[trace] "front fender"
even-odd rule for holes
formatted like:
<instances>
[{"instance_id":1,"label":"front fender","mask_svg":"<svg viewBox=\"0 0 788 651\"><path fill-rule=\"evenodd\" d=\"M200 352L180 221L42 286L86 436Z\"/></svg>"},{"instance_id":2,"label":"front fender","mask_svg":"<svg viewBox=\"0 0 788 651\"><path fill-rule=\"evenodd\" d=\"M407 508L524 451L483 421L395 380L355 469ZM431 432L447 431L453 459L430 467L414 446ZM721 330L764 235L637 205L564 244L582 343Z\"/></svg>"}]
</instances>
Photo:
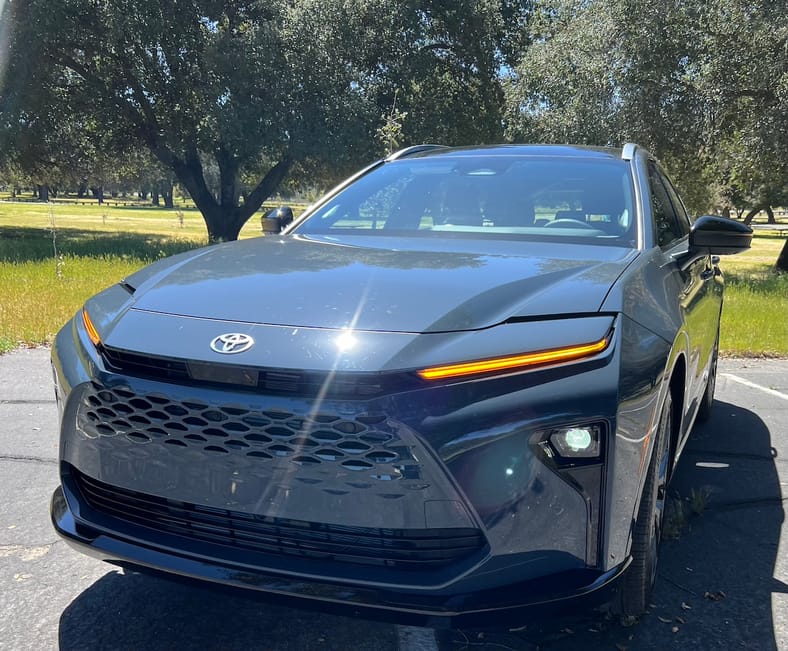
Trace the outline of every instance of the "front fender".
<instances>
[{"instance_id":1,"label":"front fender","mask_svg":"<svg viewBox=\"0 0 788 651\"><path fill-rule=\"evenodd\" d=\"M681 346L675 348L663 338L624 315L621 316L621 345L617 423L612 452L607 469L607 501L606 536L607 546L606 563L613 564L622 562L629 556L632 531L645 481L645 477L660 409L669 388L670 375L681 356Z\"/></svg>"}]
</instances>

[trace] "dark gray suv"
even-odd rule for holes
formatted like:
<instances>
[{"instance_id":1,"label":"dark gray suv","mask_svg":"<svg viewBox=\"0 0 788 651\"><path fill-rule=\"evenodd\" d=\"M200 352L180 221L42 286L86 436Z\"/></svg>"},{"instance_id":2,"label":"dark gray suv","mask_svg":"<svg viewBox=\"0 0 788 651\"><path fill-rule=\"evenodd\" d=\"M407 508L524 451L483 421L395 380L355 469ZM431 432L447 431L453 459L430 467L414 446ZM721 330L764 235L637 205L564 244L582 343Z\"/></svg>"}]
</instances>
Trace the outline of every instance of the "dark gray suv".
<instances>
[{"instance_id":1,"label":"dark gray suv","mask_svg":"<svg viewBox=\"0 0 788 651\"><path fill-rule=\"evenodd\" d=\"M712 405L723 282L716 256L748 249L752 232L736 222L706 215L692 223L673 186L649 153L632 144L617 150L558 146L508 146L453 149L427 145L407 149L361 171L284 227L274 215L265 237L204 248L155 263L93 297L58 334L52 356L61 415L60 485L52 500L52 518L57 531L80 550L111 562L253 590L271 598L405 622L469 626L605 602L633 615L644 610L654 580L667 481L695 420L707 416Z\"/></svg>"}]
</instances>

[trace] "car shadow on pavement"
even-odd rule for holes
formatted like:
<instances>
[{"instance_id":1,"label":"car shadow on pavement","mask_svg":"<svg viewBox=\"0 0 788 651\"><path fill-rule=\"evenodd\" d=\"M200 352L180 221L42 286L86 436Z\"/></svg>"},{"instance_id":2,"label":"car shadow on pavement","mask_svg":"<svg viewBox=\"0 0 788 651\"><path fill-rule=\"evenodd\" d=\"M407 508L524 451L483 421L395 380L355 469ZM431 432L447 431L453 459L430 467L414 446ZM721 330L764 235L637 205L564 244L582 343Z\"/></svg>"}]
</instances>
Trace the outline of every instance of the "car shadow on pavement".
<instances>
[{"instance_id":1,"label":"car shadow on pavement","mask_svg":"<svg viewBox=\"0 0 788 651\"><path fill-rule=\"evenodd\" d=\"M779 470L788 483L787 449L777 452L768 427L755 413L729 403L716 401L710 421L697 425L688 440L670 486L674 500L667 538L661 546L659 573L649 612L630 626L623 626L617 619L592 616L563 620L547 626L531 625L519 631L450 631L439 634L441 649L454 651L531 650L552 651L617 649L621 651L666 650L757 649L761 651L777 651L773 614L788 602L788 586L774 577L784 515Z\"/></svg>"},{"instance_id":2,"label":"car shadow on pavement","mask_svg":"<svg viewBox=\"0 0 788 651\"><path fill-rule=\"evenodd\" d=\"M80 649L130 651L218 649L222 651L260 649L271 651L318 649L322 651L394 651L398 648L396 626L305 611L265 603L237 592L217 591L208 586L181 583L150 575L125 570L107 573L72 601L61 615L59 629L59 648L63 651Z\"/></svg>"}]
</instances>

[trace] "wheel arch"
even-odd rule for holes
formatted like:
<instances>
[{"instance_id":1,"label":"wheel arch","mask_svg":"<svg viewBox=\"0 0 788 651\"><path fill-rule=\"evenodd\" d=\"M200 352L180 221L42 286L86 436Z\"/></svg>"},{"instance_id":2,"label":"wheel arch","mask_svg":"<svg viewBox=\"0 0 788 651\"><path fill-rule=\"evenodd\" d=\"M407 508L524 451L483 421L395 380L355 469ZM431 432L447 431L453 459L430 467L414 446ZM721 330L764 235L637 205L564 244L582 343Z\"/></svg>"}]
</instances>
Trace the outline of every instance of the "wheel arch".
<instances>
[{"instance_id":1,"label":"wheel arch","mask_svg":"<svg viewBox=\"0 0 788 651\"><path fill-rule=\"evenodd\" d=\"M681 352L675 357L667 387L672 399L672 417L670 437L670 467L668 471L668 482L677 462L680 449L680 437L682 426L685 403L687 376L687 366L685 354Z\"/></svg>"},{"instance_id":2,"label":"wheel arch","mask_svg":"<svg viewBox=\"0 0 788 651\"><path fill-rule=\"evenodd\" d=\"M652 423L655 428L664 402L669 392L672 400L671 417L670 446L669 450L670 466L668 470L668 481L677 462L681 447L680 439L684 408L687 378L687 369L686 352L681 344L687 340L679 335L676 340L666 365L656 403ZM642 463L639 490L633 514L633 521L641 500L647 469L655 447L651 445Z\"/></svg>"}]
</instances>

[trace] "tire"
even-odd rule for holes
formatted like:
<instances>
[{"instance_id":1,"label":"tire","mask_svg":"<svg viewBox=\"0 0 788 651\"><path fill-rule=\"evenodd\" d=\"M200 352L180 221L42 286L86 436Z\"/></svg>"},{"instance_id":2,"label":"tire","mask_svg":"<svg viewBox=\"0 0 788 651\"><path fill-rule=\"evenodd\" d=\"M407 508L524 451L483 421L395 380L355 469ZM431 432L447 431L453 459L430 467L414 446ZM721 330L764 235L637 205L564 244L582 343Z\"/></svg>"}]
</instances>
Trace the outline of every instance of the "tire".
<instances>
[{"instance_id":1,"label":"tire","mask_svg":"<svg viewBox=\"0 0 788 651\"><path fill-rule=\"evenodd\" d=\"M669 455L672 426L672 398L669 390L662 407L654 447L649 464L648 472L633 534L632 547L632 561L623 580L621 591L620 612L626 616L639 616L646 611L657 574L658 550L662 534L669 473Z\"/></svg>"},{"instance_id":2,"label":"tire","mask_svg":"<svg viewBox=\"0 0 788 651\"><path fill-rule=\"evenodd\" d=\"M696 422L704 422L708 421L711 415L713 405L715 388L716 386L717 365L719 341L719 336L718 334L712 354L712 359L706 386L703 396L700 403L696 417Z\"/></svg>"}]
</instances>

